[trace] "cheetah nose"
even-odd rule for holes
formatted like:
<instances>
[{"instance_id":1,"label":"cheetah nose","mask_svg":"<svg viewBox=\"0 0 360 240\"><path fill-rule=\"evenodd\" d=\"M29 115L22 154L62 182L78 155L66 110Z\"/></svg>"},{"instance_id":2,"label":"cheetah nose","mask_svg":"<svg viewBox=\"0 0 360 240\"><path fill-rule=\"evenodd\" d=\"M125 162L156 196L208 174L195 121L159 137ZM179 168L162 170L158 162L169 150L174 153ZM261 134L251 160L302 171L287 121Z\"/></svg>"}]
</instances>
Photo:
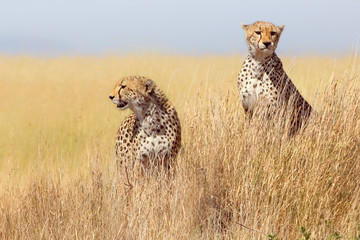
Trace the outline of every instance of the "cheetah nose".
<instances>
[{"instance_id":1,"label":"cheetah nose","mask_svg":"<svg viewBox=\"0 0 360 240\"><path fill-rule=\"evenodd\" d=\"M269 41L265 42L262 43L266 46L264 47L267 47L272 43Z\"/></svg>"},{"instance_id":2,"label":"cheetah nose","mask_svg":"<svg viewBox=\"0 0 360 240\"><path fill-rule=\"evenodd\" d=\"M110 100L113 100L114 98L114 96L109 96Z\"/></svg>"}]
</instances>

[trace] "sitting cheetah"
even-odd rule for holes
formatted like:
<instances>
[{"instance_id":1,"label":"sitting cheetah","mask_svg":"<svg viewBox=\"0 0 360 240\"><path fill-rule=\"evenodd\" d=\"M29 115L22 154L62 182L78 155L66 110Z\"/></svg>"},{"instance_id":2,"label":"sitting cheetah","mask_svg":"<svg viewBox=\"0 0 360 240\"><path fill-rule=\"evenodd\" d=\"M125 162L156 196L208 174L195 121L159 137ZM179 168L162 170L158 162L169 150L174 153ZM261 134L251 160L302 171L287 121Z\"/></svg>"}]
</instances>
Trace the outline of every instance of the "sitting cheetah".
<instances>
[{"instance_id":1,"label":"sitting cheetah","mask_svg":"<svg viewBox=\"0 0 360 240\"><path fill-rule=\"evenodd\" d=\"M178 153L181 145L181 131L180 122L176 111L169 101L153 81L145 77L139 76L130 76L121 79L116 85L109 97L112 101L121 110L130 108L134 113L125 119L119 129L117 134L115 147L118 166L125 162L137 160L146 165L158 165L162 164L168 168Z\"/></svg>"},{"instance_id":2,"label":"sitting cheetah","mask_svg":"<svg viewBox=\"0 0 360 240\"><path fill-rule=\"evenodd\" d=\"M290 112L291 125L288 134L293 135L300 129L302 124L308 119L312 109L310 105L301 95L284 70L280 59L275 52L280 36L285 26L276 26L269 22L258 21L250 25L246 25L242 24L242 27L245 32L249 53L238 76L238 87L242 104L247 115L252 116L255 109L256 105L274 106L277 108L284 105Z\"/></svg>"}]
</instances>

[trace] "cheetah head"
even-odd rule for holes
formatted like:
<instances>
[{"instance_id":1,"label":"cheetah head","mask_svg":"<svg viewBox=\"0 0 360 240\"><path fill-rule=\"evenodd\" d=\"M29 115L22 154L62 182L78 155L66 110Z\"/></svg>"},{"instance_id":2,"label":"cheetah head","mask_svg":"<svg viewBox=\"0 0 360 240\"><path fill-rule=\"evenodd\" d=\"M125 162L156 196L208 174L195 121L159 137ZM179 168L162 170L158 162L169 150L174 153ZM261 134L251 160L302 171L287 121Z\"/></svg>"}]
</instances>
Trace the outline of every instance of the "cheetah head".
<instances>
[{"instance_id":1,"label":"cheetah head","mask_svg":"<svg viewBox=\"0 0 360 240\"><path fill-rule=\"evenodd\" d=\"M245 32L246 38L250 53L256 56L260 55L265 57L273 54L276 48L280 38L280 36L284 28L284 25L280 26L277 26L269 22L257 21L250 25L246 25L242 24L242 27Z\"/></svg>"},{"instance_id":2,"label":"cheetah head","mask_svg":"<svg viewBox=\"0 0 360 240\"><path fill-rule=\"evenodd\" d=\"M113 91L110 93L109 97L112 101L120 110L123 110L129 108L135 112L140 109L145 105L147 105L150 100L150 94L153 90L155 85L153 81L145 77L139 76L130 76L121 79L115 86Z\"/></svg>"}]
</instances>

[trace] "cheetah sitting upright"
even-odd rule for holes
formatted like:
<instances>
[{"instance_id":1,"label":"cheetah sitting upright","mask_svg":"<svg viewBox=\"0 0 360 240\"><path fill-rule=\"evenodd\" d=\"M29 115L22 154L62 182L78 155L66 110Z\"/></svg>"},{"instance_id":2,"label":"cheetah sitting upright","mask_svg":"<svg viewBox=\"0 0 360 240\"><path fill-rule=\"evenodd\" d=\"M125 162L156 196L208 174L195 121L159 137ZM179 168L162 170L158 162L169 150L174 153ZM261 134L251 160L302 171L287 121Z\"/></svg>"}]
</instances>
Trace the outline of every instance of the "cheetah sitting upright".
<instances>
[{"instance_id":1,"label":"cheetah sitting upright","mask_svg":"<svg viewBox=\"0 0 360 240\"><path fill-rule=\"evenodd\" d=\"M118 166L123 163L136 160L147 166L155 165L162 165L168 168L178 153L181 145L181 131L180 122L176 111L167 98L151 79L140 76L130 76L121 79L116 85L109 97L112 101L121 110L130 108L134 113L125 119L119 129L116 138L116 155Z\"/></svg>"},{"instance_id":2,"label":"cheetah sitting upright","mask_svg":"<svg viewBox=\"0 0 360 240\"><path fill-rule=\"evenodd\" d=\"M246 25L242 24L242 28L244 29L248 46L249 53L238 76L238 87L242 104L247 115L252 115L257 105L279 108L281 106L286 107L290 114L291 123L289 131L290 136L294 134L300 129L302 124L309 118L312 108L308 102L303 98L284 70L280 59L275 52L280 36L285 26L276 26L269 22L258 21L250 25Z\"/></svg>"}]
</instances>

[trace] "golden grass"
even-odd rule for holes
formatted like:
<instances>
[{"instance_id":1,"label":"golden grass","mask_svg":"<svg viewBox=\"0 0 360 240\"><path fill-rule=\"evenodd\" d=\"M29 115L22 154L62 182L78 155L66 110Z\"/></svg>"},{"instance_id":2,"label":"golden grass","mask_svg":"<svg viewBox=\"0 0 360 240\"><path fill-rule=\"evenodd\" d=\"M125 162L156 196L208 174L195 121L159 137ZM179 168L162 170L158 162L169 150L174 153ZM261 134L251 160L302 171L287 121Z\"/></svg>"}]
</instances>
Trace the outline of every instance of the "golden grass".
<instances>
[{"instance_id":1,"label":"golden grass","mask_svg":"<svg viewBox=\"0 0 360 240\"><path fill-rule=\"evenodd\" d=\"M242 63L242 57L199 57L143 55L120 57L115 56L42 59L27 57L0 57L0 64L0 137L0 239L210 239L214 238L237 239L264 239L275 234L277 239L305 239L305 232L311 232L311 239L335 239L339 235L347 239L360 239L360 210L360 91L359 87L360 61L353 57L336 58L314 57L284 58L283 62L288 73L303 94L317 110L305 131L289 141L276 120L264 122L261 118L249 122L245 120L236 87L236 77ZM107 97L118 78L132 74L139 74L151 77L167 95L177 108L182 124L183 145L177 160L175 177L168 179L162 175L141 177L129 173L129 179L115 171L113 147L115 133L122 120L129 112L119 112ZM133 187L126 186L128 179Z\"/></svg>"}]
</instances>

